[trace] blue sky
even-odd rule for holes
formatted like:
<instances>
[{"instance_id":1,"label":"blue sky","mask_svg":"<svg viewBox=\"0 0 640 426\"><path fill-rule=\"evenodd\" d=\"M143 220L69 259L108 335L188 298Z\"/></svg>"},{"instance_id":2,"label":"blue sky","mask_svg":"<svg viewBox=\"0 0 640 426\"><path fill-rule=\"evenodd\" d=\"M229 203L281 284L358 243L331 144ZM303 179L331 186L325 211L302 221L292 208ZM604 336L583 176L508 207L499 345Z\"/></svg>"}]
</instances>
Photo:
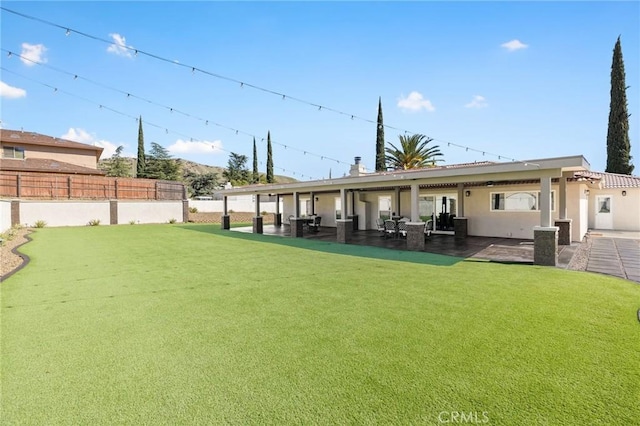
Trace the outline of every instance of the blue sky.
<instances>
[{"instance_id":1,"label":"blue sky","mask_svg":"<svg viewBox=\"0 0 640 426\"><path fill-rule=\"evenodd\" d=\"M386 142L397 143L400 133L421 133L434 138L444 154L445 163L517 160L583 154L595 170L605 170L612 51L617 37L621 35L627 82L633 162L640 171L640 2L95 2L2 2L2 7L53 23L59 28L1 10L1 114L2 128L21 129L105 146L105 158L120 144L131 157L136 152L138 123L134 118L142 115L147 149L153 141L169 149L174 156L212 165L225 166L230 152L246 154L251 168L252 135L256 135L260 171L266 170L266 132L271 131L275 172L304 180L343 175L358 155L369 170L374 168L378 97L382 100ZM123 45L170 60L162 61L124 49ZM286 95L285 99L249 85ZM111 40L111 45L90 37Z\"/></svg>"}]
</instances>

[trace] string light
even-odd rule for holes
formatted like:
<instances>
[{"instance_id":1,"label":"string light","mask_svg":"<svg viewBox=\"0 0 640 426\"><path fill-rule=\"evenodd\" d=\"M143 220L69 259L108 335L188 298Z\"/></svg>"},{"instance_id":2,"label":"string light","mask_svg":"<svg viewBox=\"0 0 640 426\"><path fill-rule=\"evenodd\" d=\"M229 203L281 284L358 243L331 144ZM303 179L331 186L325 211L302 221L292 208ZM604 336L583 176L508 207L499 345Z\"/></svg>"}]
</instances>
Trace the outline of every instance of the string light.
<instances>
[{"instance_id":1,"label":"string light","mask_svg":"<svg viewBox=\"0 0 640 426\"><path fill-rule=\"evenodd\" d=\"M312 106L317 106L319 111L323 109L345 116L351 116L352 118L371 123L377 123L373 120L361 117L354 114L349 114L339 110L320 105L298 98L294 97L252 84L247 83L242 81L198 68L199 71L209 76L224 80L241 84L241 87L245 85L253 89L276 95L281 96L284 101L286 97L294 101ZM94 35L71 29L49 21L22 13L0 6L0 9L18 16L44 24L58 28L64 29L67 35L72 31L75 33L96 41L98 41L112 45L113 41L102 38ZM121 46L122 48L134 51L135 57L139 54L153 58L160 61L173 63L182 66L190 68L195 71L197 67L180 63L176 60L170 60L161 56L128 46ZM382 126L393 130L402 131L406 134L411 133L407 130L383 124ZM451 144L457 147L464 148L468 152L470 148L474 152L483 152L476 149L461 145ZM509 157L487 153L487 154L501 158L509 159ZM445 142L436 138L432 138L434 141ZM512 162L517 160L511 158Z\"/></svg>"}]
</instances>

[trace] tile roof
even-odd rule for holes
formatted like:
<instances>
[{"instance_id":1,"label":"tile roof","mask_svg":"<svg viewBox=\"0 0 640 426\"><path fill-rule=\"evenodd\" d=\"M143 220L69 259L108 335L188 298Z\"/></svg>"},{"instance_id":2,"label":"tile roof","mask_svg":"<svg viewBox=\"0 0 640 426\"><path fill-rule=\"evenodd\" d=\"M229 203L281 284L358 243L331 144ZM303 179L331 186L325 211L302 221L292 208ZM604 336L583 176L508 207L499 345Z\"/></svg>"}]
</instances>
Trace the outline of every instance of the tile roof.
<instances>
[{"instance_id":1,"label":"tile roof","mask_svg":"<svg viewBox=\"0 0 640 426\"><path fill-rule=\"evenodd\" d=\"M91 145L67 140L44 135L33 132L29 132L17 130L0 129L0 138L1 142L11 144L50 146L66 148L70 148L94 151L98 158L104 149L101 147Z\"/></svg>"},{"instance_id":2,"label":"tile roof","mask_svg":"<svg viewBox=\"0 0 640 426\"><path fill-rule=\"evenodd\" d=\"M592 171L583 171L575 173L575 178L581 178L597 180L601 180L603 183L603 188L633 188L640 187L640 176L636 176Z\"/></svg>"},{"instance_id":3,"label":"tile roof","mask_svg":"<svg viewBox=\"0 0 640 426\"><path fill-rule=\"evenodd\" d=\"M95 175L104 176L105 172L101 170L81 166L50 159L30 158L28 159L0 159L0 170L7 171L30 172L60 173L65 174Z\"/></svg>"}]
</instances>

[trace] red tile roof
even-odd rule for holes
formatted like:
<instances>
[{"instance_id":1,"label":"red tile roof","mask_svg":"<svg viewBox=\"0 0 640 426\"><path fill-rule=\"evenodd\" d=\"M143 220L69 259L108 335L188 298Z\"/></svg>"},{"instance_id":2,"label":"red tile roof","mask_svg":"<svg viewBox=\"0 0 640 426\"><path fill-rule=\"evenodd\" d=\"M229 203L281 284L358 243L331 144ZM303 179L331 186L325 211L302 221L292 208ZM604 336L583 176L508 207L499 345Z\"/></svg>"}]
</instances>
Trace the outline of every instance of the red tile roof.
<instances>
[{"instance_id":1,"label":"red tile roof","mask_svg":"<svg viewBox=\"0 0 640 426\"><path fill-rule=\"evenodd\" d=\"M603 188L633 188L640 187L640 176L625 175L603 172L585 171L575 173L575 178L582 178L603 181Z\"/></svg>"},{"instance_id":2,"label":"red tile roof","mask_svg":"<svg viewBox=\"0 0 640 426\"><path fill-rule=\"evenodd\" d=\"M0 159L0 170L6 171L29 172L36 172L55 173L105 176L105 172L101 170L85 167L50 159L30 158L26 159Z\"/></svg>"},{"instance_id":3,"label":"red tile roof","mask_svg":"<svg viewBox=\"0 0 640 426\"><path fill-rule=\"evenodd\" d=\"M0 129L0 140L4 143L12 144L29 145L52 146L66 148L80 149L85 150L94 151L98 159L104 148L91 145L67 140L44 135L32 132L27 132L18 130Z\"/></svg>"}]
</instances>

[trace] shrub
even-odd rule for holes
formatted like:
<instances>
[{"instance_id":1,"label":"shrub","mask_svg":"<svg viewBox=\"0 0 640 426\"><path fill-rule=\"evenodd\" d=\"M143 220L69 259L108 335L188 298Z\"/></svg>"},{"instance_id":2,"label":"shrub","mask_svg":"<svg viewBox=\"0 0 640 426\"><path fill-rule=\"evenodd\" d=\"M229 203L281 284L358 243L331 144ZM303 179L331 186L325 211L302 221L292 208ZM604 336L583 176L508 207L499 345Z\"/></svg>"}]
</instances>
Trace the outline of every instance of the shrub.
<instances>
[{"instance_id":1,"label":"shrub","mask_svg":"<svg viewBox=\"0 0 640 426\"><path fill-rule=\"evenodd\" d=\"M38 220L34 223L34 227L37 228L43 228L47 225L46 221L42 220Z\"/></svg>"},{"instance_id":2,"label":"shrub","mask_svg":"<svg viewBox=\"0 0 640 426\"><path fill-rule=\"evenodd\" d=\"M230 209L228 210L228 214L234 213L234 210Z\"/></svg>"},{"instance_id":3,"label":"shrub","mask_svg":"<svg viewBox=\"0 0 640 426\"><path fill-rule=\"evenodd\" d=\"M264 216L268 215L268 212L267 211L263 211L262 210L261 215Z\"/></svg>"},{"instance_id":4,"label":"shrub","mask_svg":"<svg viewBox=\"0 0 640 426\"><path fill-rule=\"evenodd\" d=\"M134 220L130 220L129 223L131 225L135 225L136 223L136 221Z\"/></svg>"},{"instance_id":5,"label":"shrub","mask_svg":"<svg viewBox=\"0 0 640 426\"><path fill-rule=\"evenodd\" d=\"M174 218L172 218L167 222L170 224L174 224L178 221Z\"/></svg>"},{"instance_id":6,"label":"shrub","mask_svg":"<svg viewBox=\"0 0 640 426\"><path fill-rule=\"evenodd\" d=\"M88 222L88 226L98 226L100 224L100 220L98 219L93 219Z\"/></svg>"},{"instance_id":7,"label":"shrub","mask_svg":"<svg viewBox=\"0 0 640 426\"><path fill-rule=\"evenodd\" d=\"M198 213L198 209L195 207L189 207L189 213Z\"/></svg>"}]
</instances>

